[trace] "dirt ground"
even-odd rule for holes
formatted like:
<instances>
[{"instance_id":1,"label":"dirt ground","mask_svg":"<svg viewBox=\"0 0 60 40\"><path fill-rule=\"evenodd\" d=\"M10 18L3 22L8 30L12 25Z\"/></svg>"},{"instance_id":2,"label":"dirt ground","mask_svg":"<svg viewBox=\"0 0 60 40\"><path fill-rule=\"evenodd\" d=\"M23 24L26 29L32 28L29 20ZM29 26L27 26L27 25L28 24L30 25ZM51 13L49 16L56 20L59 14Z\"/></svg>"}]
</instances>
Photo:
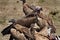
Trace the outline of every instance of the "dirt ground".
<instances>
[{"instance_id":1,"label":"dirt ground","mask_svg":"<svg viewBox=\"0 0 60 40\"><path fill-rule=\"evenodd\" d=\"M1 32L6 26L7 28L8 22L9 20L13 18L16 19L18 19L24 16L23 9L22 11L23 7L22 2L19 0L0 0L0 40L8 40L9 39L9 35L3 36L2 36ZM42 8L46 8L51 11L55 11L59 12L55 15L51 15L53 16L52 18L54 21L55 26L56 25L57 32L56 30L57 33L55 34L60 35L60 0L27 0L28 5L29 4L32 4L37 6L38 5L44 7ZM48 12L47 11L47 13L48 13Z\"/></svg>"}]
</instances>

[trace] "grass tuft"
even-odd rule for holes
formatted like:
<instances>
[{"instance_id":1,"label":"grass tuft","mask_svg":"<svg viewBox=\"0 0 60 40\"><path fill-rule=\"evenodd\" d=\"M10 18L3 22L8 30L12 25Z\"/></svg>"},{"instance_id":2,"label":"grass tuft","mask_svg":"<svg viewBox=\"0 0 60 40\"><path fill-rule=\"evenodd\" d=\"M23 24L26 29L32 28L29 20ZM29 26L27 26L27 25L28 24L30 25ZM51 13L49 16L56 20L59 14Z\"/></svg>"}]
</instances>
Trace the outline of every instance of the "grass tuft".
<instances>
[{"instance_id":1,"label":"grass tuft","mask_svg":"<svg viewBox=\"0 0 60 40\"><path fill-rule=\"evenodd\" d=\"M45 1L43 0L39 0L39 3L43 3Z\"/></svg>"},{"instance_id":2,"label":"grass tuft","mask_svg":"<svg viewBox=\"0 0 60 40\"><path fill-rule=\"evenodd\" d=\"M6 19L6 16L4 16L0 18L0 24L1 24L5 23Z\"/></svg>"}]
</instances>

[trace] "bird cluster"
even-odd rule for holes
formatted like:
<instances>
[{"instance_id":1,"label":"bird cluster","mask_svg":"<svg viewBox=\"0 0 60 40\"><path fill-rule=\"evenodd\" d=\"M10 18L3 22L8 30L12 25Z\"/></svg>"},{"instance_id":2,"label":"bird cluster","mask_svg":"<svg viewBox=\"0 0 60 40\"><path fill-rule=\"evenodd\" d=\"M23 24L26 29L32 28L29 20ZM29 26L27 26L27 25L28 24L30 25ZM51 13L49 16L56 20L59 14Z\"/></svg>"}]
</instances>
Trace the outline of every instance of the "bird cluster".
<instances>
[{"instance_id":1,"label":"bird cluster","mask_svg":"<svg viewBox=\"0 0 60 40\"><path fill-rule=\"evenodd\" d=\"M46 17L43 15L44 14L39 12L43 11L42 7L39 6L29 5L26 3L26 0L21 0L23 3L23 11L25 15L25 16L20 19L14 20L16 19L12 19L8 22L11 23L10 25L1 32L3 35L11 34L10 37L10 39L8 40L37 40L38 39L37 35L40 34L38 35L43 36L48 39L45 40L47 40L49 39L50 40L49 36L50 38L50 35L55 33L56 29L54 25L52 20L48 17ZM29 8L33 10L34 11L30 12L28 10ZM52 39L54 38L51 38L51 40ZM48 33L48 31L49 31L49 32ZM41 40L41 39L40 38L40 40Z\"/></svg>"}]
</instances>

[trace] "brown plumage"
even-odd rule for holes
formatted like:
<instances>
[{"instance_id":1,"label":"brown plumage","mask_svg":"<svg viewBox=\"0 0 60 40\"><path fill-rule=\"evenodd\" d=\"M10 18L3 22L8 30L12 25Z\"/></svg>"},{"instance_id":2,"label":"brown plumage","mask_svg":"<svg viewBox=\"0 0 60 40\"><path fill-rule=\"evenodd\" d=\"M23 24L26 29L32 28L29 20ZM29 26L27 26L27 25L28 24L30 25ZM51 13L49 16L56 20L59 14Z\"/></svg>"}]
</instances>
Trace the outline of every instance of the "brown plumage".
<instances>
[{"instance_id":1,"label":"brown plumage","mask_svg":"<svg viewBox=\"0 0 60 40\"><path fill-rule=\"evenodd\" d=\"M45 36L47 35L46 32L47 31L45 27L41 32L36 32L35 35L34 35L36 40L50 40Z\"/></svg>"},{"instance_id":2,"label":"brown plumage","mask_svg":"<svg viewBox=\"0 0 60 40\"><path fill-rule=\"evenodd\" d=\"M38 14L38 16L47 22L50 28L51 26L52 30L51 32L54 33L56 32L56 28L52 19L50 16L47 16L42 13Z\"/></svg>"},{"instance_id":3,"label":"brown plumage","mask_svg":"<svg viewBox=\"0 0 60 40\"><path fill-rule=\"evenodd\" d=\"M14 24L20 24L21 25L29 28L31 24L36 22L36 17L27 17L29 18L24 18L17 20L16 20Z\"/></svg>"},{"instance_id":4,"label":"brown plumage","mask_svg":"<svg viewBox=\"0 0 60 40\"><path fill-rule=\"evenodd\" d=\"M34 39L34 38L30 30L31 30L31 29L18 24L15 25L16 30L17 30L22 33L25 33L23 34L29 38Z\"/></svg>"},{"instance_id":5,"label":"brown plumage","mask_svg":"<svg viewBox=\"0 0 60 40\"><path fill-rule=\"evenodd\" d=\"M15 40L27 40L27 38L25 37L23 33L21 33L15 29L13 28L11 29L11 33L15 38Z\"/></svg>"}]
</instances>

